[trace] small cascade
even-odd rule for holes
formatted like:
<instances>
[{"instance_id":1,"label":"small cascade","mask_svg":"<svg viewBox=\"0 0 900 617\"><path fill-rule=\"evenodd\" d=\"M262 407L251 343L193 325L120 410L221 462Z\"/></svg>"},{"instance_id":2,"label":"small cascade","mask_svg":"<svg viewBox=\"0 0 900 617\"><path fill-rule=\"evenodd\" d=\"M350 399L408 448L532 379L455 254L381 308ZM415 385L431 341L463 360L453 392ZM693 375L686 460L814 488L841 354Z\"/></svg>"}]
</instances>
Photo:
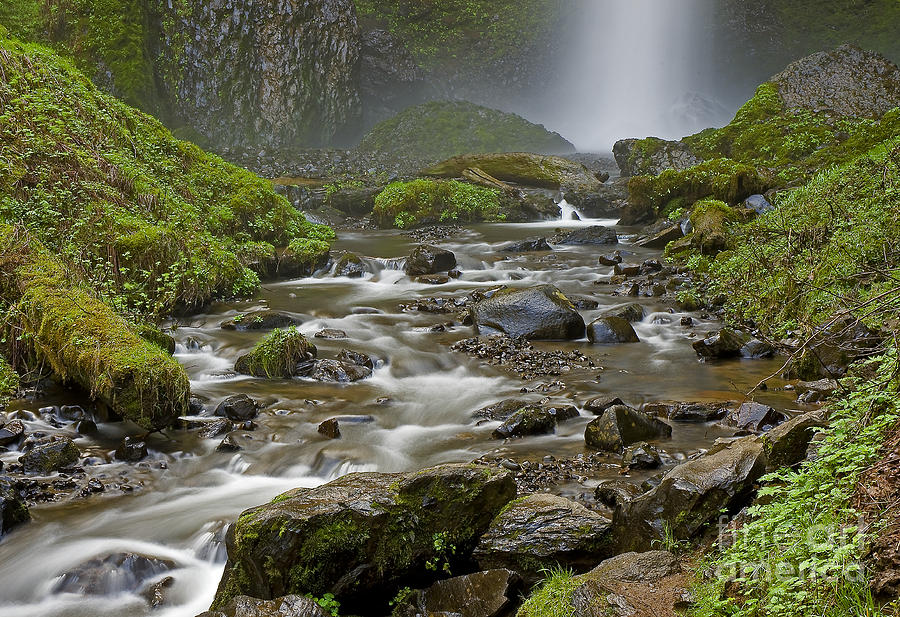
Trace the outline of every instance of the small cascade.
<instances>
[{"instance_id":1,"label":"small cascade","mask_svg":"<svg viewBox=\"0 0 900 617\"><path fill-rule=\"evenodd\" d=\"M560 210L561 212L560 221L578 221L586 219L576 207L570 204L564 199L562 199L559 204Z\"/></svg>"}]
</instances>

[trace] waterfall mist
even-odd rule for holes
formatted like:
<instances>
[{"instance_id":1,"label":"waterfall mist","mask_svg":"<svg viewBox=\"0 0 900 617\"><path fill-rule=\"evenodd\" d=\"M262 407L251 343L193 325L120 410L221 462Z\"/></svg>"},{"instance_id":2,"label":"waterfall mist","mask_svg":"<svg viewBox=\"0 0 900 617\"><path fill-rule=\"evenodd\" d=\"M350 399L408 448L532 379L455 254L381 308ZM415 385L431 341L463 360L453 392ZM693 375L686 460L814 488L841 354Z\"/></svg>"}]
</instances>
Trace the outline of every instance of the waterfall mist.
<instances>
[{"instance_id":1,"label":"waterfall mist","mask_svg":"<svg viewBox=\"0 0 900 617\"><path fill-rule=\"evenodd\" d=\"M629 137L679 138L707 127L727 123L733 113L715 99L712 81L713 47L709 29L710 0L579 0L579 9L568 36L567 52L556 78L558 85L555 98L542 119L547 126L561 133L583 151L609 151L616 140Z\"/></svg>"}]
</instances>

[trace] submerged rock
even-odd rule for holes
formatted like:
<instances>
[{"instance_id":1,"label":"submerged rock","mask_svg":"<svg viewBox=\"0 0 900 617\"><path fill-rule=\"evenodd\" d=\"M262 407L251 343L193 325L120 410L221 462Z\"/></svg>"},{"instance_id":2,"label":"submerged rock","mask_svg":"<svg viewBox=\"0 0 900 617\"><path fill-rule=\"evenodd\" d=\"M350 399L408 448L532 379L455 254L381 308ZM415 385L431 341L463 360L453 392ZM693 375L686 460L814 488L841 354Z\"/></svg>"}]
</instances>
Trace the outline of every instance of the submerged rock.
<instances>
[{"instance_id":1,"label":"submerged rock","mask_svg":"<svg viewBox=\"0 0 900 617\"><path fill-rule=\"evenodd\" d=\"M415 276L435 274L451 270L456 267L457 263L455 255L450 251L431 245L424 244L416 247L410 255L407 260L405 268L405 273L410 276Z\"/></svg>"},{"instance_id":2,"label":"submerged rock","mask_svg":"<svg viewBox=\"0 0 900 617\"><path fill-rule=\"evenodd\" d=\"M609 554L609 519L575 502L562 497L546 494L535 494L515 501L494 519L487 531L482 537L473 555L482 569L503 568L515 571L529 584L540 580L542 570L549 564L556 564L579 571L585 571L597 564Z\"/></svg>"},{"instance_id":3,"label":"submerged rock","mask_svg":"<svg viewBox=\"0 0 900 617\"><path fill-rule=\"evenodd\" d=\"M594 449L612 452L622 452L626 446L642 441L650 440L671 436L671 427L667 424L642 412L623 405L616 405L606 409L596 418L589 423L585 431L585 441L587 446Z\"/></svg>"},{"instance_id":4,"label":"submerged rock","mask_svg":"<svg viewBox=\"0 0 900 617\"><path fill-rule=\"evenodd\" d=\"M562 245L606 245L618 243L618 237L614 229L598 225L579 229L566 233L554 238L554 243Z\"/></svg>"},{"instance_id":5,"label":"submerged rock","mask_svg":"<svg viewBox=\"0 0 900 617\"><path fill-rule=\"evenodd\" d=\"M134 592L139 590L145 582L175 568L175 561L133 553L116 553L106 556L93 558L61 574L61 578L53 587L53 593L72 593L84 595L114 595L125 592Z\"/></svg>"},{"instance_id":6,"label":"submerged rock","mask_svg":"<svg viewBox=\"0 0 900 617\"><path fill-rule=\"evenodd\" d=\"M27 522L31 519L29 510L23 499L21 499L11 482L5 478L0 477L0 536L9 532L15 527Z\"/></svg>"},{"instance_id":7,"label":"submerged rock","mask_svg":"<svg viewBox=\"0 0 900 617\"><path fill-rule=\"evenodd\" d=\"M148 455L146 442L142 440L130 437L125 437L115 451L115 459L127 462L138 462Z\"/></svg>"},{"instance_id":8,"label":"submerged rock","mask_svg":"<svg viewBox=\"0 0 900 617\"><path fill-rule=\"evenodd\" d=\"M587 333L590 343L599 344L635 343L639 342L639 338L631 324L627 319L621 317L611 316L607 316L598 318L587 326Z\"/></svg>"},{"instance_id":9,"label":"submerged rock","mask_svg":"<svg viewBox=\"0 0 900 617\"><path fill-rule=\"evenodd\" d=\"M293 593L315 595L333 593L349 615L358 609L370 613L387 608L387 602L401 586L420 587L436 580L442 567L426 569L426 563L447 563L451 570L457 569L467 558L500 509L515 497L516 487L511 473L475 465L445 465L407 474L353 473L313 489L297 489L281 495L272 502L243 512L228 536L228 562L212 608L218 610L239 595L277 597Z\"/></svg>"},{"instance_id":10,"label":"submerged rock","mask_svg":"<svg viewBox=\"0 0 900 617\"><path fill-rule=\"evenodd\" d=\"M492 438L497 439L502 439L552 433L556 425L556 418L549 411L534 405L530 405L517 410L497 428L493 431Z\"/></svg>"},{"instance_id":11,"label":"submerged rock","mask_svg":"<svg viewBox=\"0 0 900 617\"><path fill-rule=\"evenodd\" d=\"M505 288L497 292L491 297L476 303L469 309L477 334L506 334L513 338L523 338L531 340L564 340L581 338L585 331L584 320L566 296L557 288L551 284L523 289Z\"/></svg>"}]
</instances>

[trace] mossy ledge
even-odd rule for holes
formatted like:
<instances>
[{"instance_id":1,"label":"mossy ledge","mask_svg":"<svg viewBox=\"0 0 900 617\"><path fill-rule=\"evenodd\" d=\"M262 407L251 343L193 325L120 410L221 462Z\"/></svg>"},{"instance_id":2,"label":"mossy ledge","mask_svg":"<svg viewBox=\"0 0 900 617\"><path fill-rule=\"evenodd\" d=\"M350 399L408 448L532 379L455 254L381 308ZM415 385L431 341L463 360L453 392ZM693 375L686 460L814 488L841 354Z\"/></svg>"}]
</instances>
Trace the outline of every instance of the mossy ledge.
<instances>
[{"instance_id":1,"label":"mossy ledge","mask_svg":"<svg viewBox=\"0 0 900 617\"><path fill-rule=\"evenodd\" d=\"M46 362L62 382L76 382L116 413L149 430L161 429L188 410L189 382L184 369L164 351L136 334L125 320L83 288L74 283L75 279L50 252L22 228L10 225L0 225L0 301L9 308L4 329L14 328L21 333L11 344L14 362Z\"/></svg>"}]
</instances>

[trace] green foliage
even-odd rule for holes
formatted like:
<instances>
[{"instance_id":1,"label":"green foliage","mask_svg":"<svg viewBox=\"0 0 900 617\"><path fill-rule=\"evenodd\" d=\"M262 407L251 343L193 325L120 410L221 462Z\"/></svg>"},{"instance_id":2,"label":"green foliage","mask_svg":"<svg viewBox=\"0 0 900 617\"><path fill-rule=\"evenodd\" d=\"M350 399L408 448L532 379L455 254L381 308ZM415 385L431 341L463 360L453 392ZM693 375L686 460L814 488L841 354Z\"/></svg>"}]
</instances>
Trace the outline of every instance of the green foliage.
<instances>
[{"instance_id":1,"label":"green foliage","mask_svg":"<svg viewBox=\"0 0 900 617\"><path fill-rule=\"evenodd\" d=\"M721 548L706 566L713 576L698 583L693 617L733 616L741 617L829 615L835 617L847 615L875 616L880 614L868 593L860 563L867 536L856 524L856 514L849 505L860 474L878 457L886 433L896 427L900 414L897 349L892 349L884 356L868 361L861 371L868 375L856 377L848 384L850 393L830 404L831 424L815 458L804 463L798 471L783 469L764 478L760 502L748 510L752 520L735 533L729 546Z\"/></svg>"},{"instance_id":2,"label":"green foliage","mask_svg":"<svg viewBox=\"0 0 900 617\"><path fill-rule=\"evenodd\" d=\"M12 368L4 357L0 354L0 405L10 398L16 395L20 387L20 378L16 371Z\"/></svg>"},{"instance_id":3,"label":"green foliage","mask_svg":"<svg viewBox=\"0 0 900 617\"><path fill-rule=\"evenodd\" d=\"M517 617L571 617L576 612L572 603L573 593L579 584L572 570L562 568L557 566L546 571L546 577L539 588L524 602L517 613Z\"/></svg>"},{"instance_id":4,"label":"green foliage","mask_svg":"<svg viewBox=\"0 0 900 617\"><path fill-rule=\"evenodd\" d=\"M433 557L426 561L425 567L429 570L436 571L440 571L447 575L451 575L451 567L450 562L456 551L456 546L450 541L448 532L440 532L433 535Z\"/></svg>"},{"instance_id":5,"label":"green foliage","mask_svg":"<svg viewBox=\"0 0 900 617\"><path fill-rule=\"evenodd\" d=\"M316 354L316 348L294 327L274 330L261 340L248 355L241 357L235 367L237 371L246 374L270 378L290 378L296 373L296 364Z\"/></svg>"},{"instance_id":6,"label":"green foliage","mask_svg":"<svg viewBox=\"0 0 900 617\"><path fill-rule=\"evenodd\" d=\"M665 550L677 555L685 552L690 548L691 544L689 540L678 540L675 535L672 526L667 523L663 523L663 537L660 539L655 539L651 541L651 545L658 550Z\"/></svg>"},{"instance_id":7,"label":"green foliage","mask_svg":"<svg viewBox=\"0 0 900 617\"><path fill-rule=\"evenodd\" d=\"M177 306L196 307L214 298L254 293L260 280L247 266L263 247L286 246L299 238L326 242L334 237L330 229L311 225L265 181L187 143L176 140L159 122L104 94L67 62L46 48L0 38L0 140L6 155L0 170L0 221L22 223L117 310L153 315L165 314ZM301 248L322 252L322 244Z\"/></svg>"},{"instance_id":8,"label":"green foliage","mask_svg":"<svg viewBox=\"0 0 900 617\"><path fill-rule=\"evenodd\" d=\"M396 182L389 185L376 197L373 213L382 224L391 224L402 229L427 222L486 221L494 221L503 220L499 191L457 181L444 181L419 179L409 182Z\"/></svg>"},{"instance_id":9,"label":"green foliage","mask_svg":"<svg viewBox=\"0 0 900 617\"><path fill-rule=\"evenodd\" d=\"M399 38L420 64L431 69L456 65L476 68L526 48L533 42L552 35L564 5L557 0L401 0L397 1L371 0L355 0L358 15L365 22L372 22L386 28Z\"/></svg>"},{"instance_id":10,"label":"green foliage","mask_svg":"<svg viewBox=\"0 0 900 617\"><path fill-rule=\"evenodd\" d=\"M310 594L307 594L307 597L313 599L325 612L333 617L339 617L340 602L336 600L334 595L330 593L326 593L322 597L317 598Z\"/></svg>"},{"instance_id":11,"label":"green foliage","mask_svg":"<svg viewBox=\"0 0 900 617\"><path fill-rule=\"evenodd\" d=\"M393 155L433 161L443 160L457 155L471 153L514 152L559 153L573 151L573 146L559 135L516 115L486 108L466 102L431 102L411 107L397 115L376 125L360 142L359 149L388 153Z\"/></svg>"},{"instance_id":12,"label":"green foliage","mask_svg":"<svg viewBox=\"0 0 900 617\"><path fill-rule=\"evenodd\" d=\"M725 294L728 311L737 318L750 318L777 334L802 323L808 330L819 325L839 311L852 308L877 298L879 303L860 307L853 312L875 326L898 311L898 294L892 290L896 284L893 275L900 259L900 213L896 206L900 199L900 139L880 147L846 165L820 173L803 186L788 193L776 201L776 209L760 217L745 227L731 227L735 249L710 264L712 294Z\"/></svg>"}]
</instances>

